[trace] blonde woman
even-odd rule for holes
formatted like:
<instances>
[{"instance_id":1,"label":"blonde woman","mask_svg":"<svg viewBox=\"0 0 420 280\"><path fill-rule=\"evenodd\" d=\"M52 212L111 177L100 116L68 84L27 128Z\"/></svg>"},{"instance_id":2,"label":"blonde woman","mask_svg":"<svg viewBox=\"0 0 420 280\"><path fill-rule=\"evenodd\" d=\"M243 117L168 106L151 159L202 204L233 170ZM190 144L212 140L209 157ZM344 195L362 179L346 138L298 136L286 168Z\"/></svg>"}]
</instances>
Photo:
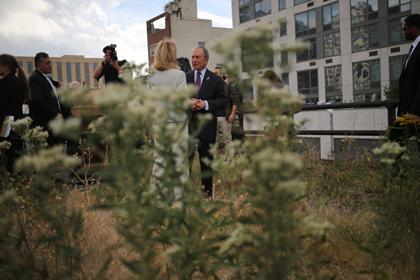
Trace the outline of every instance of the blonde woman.
<instances>
[{"instance_id":1,"label":"blonde woman","mask_svg":"<svg viewBox=\"0 0 420 280\"><path fill-rule=\"evenodd\" d=\"M164 39L158 43L155 54L153 68L157 71L149 78L149 85L153 87L160 86L158 87L176 88L186 86L186 82L185 73L178 69L175 43L170 39ZM186 112L181 114L176 112L171 112L171 104L166 104L167 111L167 116L165 128L174 138L174 143L172 143L172 150L176 157L176 165L177 171L180 175L181 184L187 182L189 176L187 151L188 149L188 129ZM155 162L153 168L152 185L156 186L164 173L166 164L164 158L158 153L163 147L158 135L155 139L156 152L155 153ZM179 200L182 196L182 189L178 186L174 186L175 195L175 199Z\"/></svg>"}]
</instances>

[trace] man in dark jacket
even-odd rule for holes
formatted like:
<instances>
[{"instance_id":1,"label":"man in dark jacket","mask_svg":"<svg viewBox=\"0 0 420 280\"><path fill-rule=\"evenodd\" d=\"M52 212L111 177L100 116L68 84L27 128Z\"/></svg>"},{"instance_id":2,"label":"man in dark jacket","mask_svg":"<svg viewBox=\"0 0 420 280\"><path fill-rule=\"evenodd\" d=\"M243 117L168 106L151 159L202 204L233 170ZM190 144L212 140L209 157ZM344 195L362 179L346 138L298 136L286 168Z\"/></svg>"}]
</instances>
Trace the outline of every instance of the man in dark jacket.
<instances>
[{"instance_id":1,"label":"man in dark jacket","mask_svg":"<svg viewBox=\"0 0 420 280\"><path fill-rule=\"evenodd\" d=\"M29 79L29 85L31 91L29 105L29 114L33 121L32 126L40 126L49 132L49 137L47 141L49 145L57 144L61 141L53 136L51 131L48 127L48 123L55 118L68 118L71 114L69 108L62 104L58 95L58 89L60 86L60 82L53 80L50 76L52 71L51 62L48 53L41 52L36 54L35 59L35 64L36 70L31 75Z\"/></svg>"},{"instance_id":2,"label":"man in dark jacket","mask_svg":"<svg viewBox=\"0 0 420 280\"><path fill-rule=\"evenodd\" d=\"M413 14L404 19L403 29L403 33L406 40L413 41L403 67L401 75L400 74L399 85L400 99L398 109L398 115L400 116L407 113L420 116L420 14Z\"/></svg>"},{"instance_id":3,"label":"man in dark jacket","mask_svg":"<svg viewBox=\"0 0 420 280\"><path fill-rule=\"evenodd\" d=\"M216 112L225 108L227 103L224 91L224 83L222 79L206 68L209 58L209 52L203 47L198 47L193 49L192 54L192 68L194 69L186 74L187 84L195 84L197 90L191 107L189 123L189 133L198 138L198 150L200 162L202 183L204 189L204 193L211 199L213 195L212 171L211 164L213 156L210 152L210 146L215 143L217 128ZM210 113L211 118L200 130L198 125L199 119L199 115ZM191 167L195 152L195 146L190 152L190 165Z\"/></svg>"}]
</instances>

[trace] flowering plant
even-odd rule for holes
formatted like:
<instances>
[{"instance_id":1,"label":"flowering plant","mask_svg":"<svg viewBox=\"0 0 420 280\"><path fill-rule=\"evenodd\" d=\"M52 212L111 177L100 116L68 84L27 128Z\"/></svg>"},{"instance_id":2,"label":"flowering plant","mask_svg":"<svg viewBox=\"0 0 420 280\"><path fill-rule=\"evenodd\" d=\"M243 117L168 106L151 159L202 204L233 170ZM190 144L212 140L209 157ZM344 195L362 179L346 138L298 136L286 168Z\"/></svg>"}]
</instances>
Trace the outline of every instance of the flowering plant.
<instances>
[{"instance_id":1,"label":"flowering plant","mask_svg":"<svg viewBox=\"0 0 420 280\"><path fill-rule=\"evenodd\" d=\"M397 117L395 121L393 126L390 127L389 132L389 137L391 140L395 140L399 142L404 145L406 145L409 139L414 136L417 143L420 143L420 116L412 114L406 114Z\"/></svg>"}]
</instances>

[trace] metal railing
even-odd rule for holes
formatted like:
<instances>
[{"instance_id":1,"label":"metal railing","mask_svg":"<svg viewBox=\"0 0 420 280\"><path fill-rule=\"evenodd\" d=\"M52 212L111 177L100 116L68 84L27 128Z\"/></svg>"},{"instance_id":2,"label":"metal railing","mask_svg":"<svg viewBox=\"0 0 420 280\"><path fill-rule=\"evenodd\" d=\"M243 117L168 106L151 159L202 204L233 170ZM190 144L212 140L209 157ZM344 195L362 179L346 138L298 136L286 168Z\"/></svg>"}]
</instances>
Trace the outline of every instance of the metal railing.
<instances>
[{"instance_id":1,"label":"metal railing","mask_svg":"<svg viewBox=\"0 0 420 280\"><path fill-rule=\"evenodd\" d=\"M391 126L395 120L396 116L395 110L397 105L395 102L387 101L380 101L378 102L368 102L346 103L332 104L310 105L303 105L300 111L317 111L321 110L342 109L374 108L385 107L387 111L388 126ZM385 134L386 130L330 130L301 130L297 133L300 135L344 135L367 136L377 136Z\"/></svg>"}]
</instances>

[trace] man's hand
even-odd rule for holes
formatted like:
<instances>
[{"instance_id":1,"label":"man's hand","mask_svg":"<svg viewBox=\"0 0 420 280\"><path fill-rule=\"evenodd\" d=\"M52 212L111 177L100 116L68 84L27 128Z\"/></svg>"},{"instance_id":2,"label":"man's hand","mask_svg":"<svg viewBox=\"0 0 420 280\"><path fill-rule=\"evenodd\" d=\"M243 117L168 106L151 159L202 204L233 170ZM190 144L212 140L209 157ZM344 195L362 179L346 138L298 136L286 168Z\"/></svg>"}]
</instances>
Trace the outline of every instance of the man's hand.
<instances>
[{"instance_id":1,"label":"man's hand","mask_svg":"<svg viewBox=\"0 0 420 280\"><path fill-rule=\"evenodd\" d=\"M60 113L58 113L55 117L55 119L63 119L63 115Z\"/></svg>"},{"instance_id":2,"label":"man's hand","mask_svg":"<svg viewBox=\"0 0 420 280\"><path fill-rule=\"evenodd\" d=\"M205 102L203 100L199 99L193 98L193 103L191 107L191 110L196 111L203 110L205 107Z\"/></svg>"},{"instance_id":3,"label":"man's hand","mask_svg":"<svg viewBox=\"0 0 420 280\"><path fill-rule=\"evenodd\" d=\"M231 123L233 123L235 119L235 114L230 114L227 121Z\"/></svg>"}]
</instances>

